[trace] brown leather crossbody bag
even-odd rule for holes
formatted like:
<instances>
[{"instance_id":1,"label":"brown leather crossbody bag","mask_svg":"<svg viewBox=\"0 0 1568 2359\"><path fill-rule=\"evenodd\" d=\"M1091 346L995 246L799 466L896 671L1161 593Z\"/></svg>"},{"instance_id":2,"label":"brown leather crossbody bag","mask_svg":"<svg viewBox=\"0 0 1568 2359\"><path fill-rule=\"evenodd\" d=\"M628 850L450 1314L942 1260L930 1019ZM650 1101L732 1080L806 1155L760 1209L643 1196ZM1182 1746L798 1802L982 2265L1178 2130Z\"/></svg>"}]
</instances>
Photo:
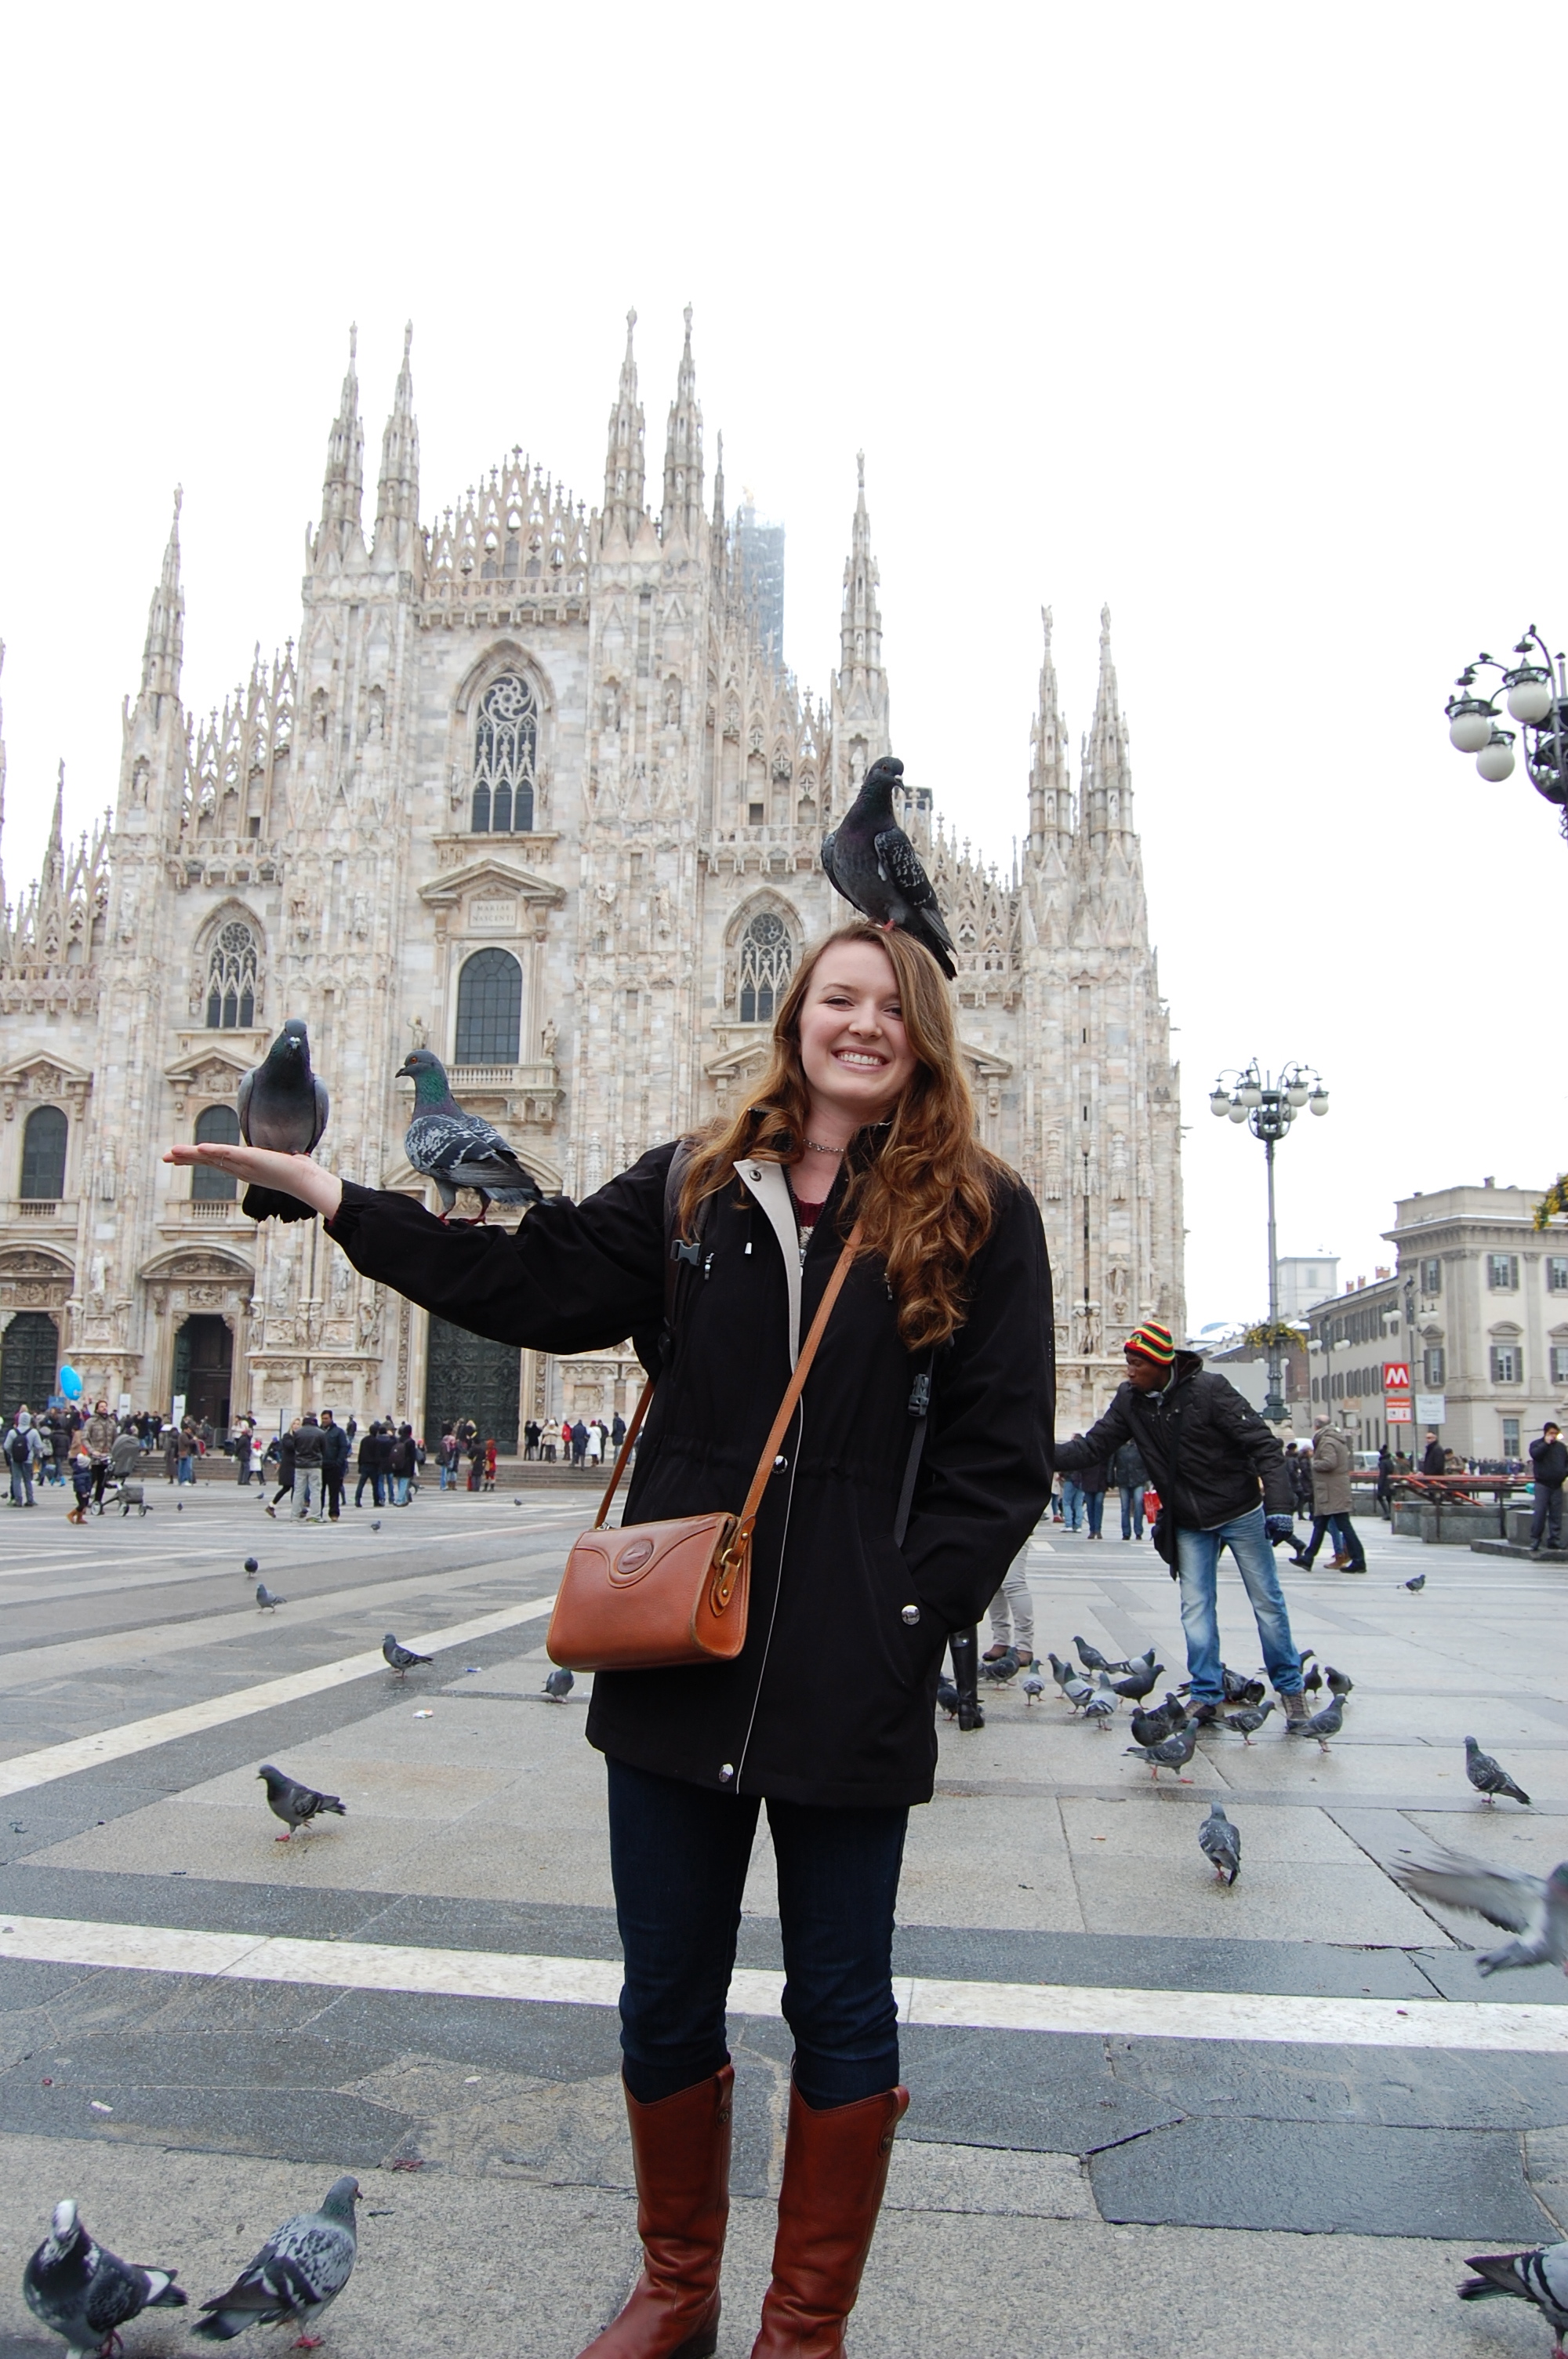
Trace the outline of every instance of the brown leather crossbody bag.
<instances>
[{"instance_id":1,"label":"brown leather crossbody bag","mask_svg":"<svg viewBox=\"0 0 1568 2359\"><path fill-rule=\"evenodd\" d=\"M762 1496L828 1320L860 1245L861 1231L858 1223L839 1256L800 1353L739 1515L722 1511L609 1528L605 1521L655 1387L652 1376L645 1383L592 1527L579 1535L572 1546L551 1617L546 1648L554 1663L577 1670L652 1669L727 1662L740 1655L746 1637L752 1535Z\"/></svg>"}]
</instances>

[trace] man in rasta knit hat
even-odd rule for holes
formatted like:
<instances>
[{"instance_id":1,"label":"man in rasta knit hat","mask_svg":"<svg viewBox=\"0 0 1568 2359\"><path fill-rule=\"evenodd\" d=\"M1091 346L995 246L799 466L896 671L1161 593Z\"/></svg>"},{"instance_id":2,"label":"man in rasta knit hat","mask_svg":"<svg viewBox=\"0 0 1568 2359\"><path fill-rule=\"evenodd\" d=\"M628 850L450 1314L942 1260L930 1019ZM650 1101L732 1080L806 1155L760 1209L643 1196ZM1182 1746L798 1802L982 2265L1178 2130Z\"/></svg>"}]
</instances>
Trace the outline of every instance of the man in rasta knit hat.
<instances>
[{"instance_id":1,"label":"man in rasta knit hat","mask_svg":"<svg viewBox=\"0 0 1568 2359\"><path fill-rule=\"evenodd\" d=\"M1251 1603L1270 1678L1291 1722L1307 1717L1300 1662L1275 1566L1272 1539L1293 1532L1293 1493L1280 1440L1226 1377L1204 1368L1199 1354L1177 1348L1167 1327L1152 1320L1143 1321L1124 1344L1127 1375L1108 1408L1085 1437L1056 1444L1055 1464L1064 1473L1107 1459L1125 1442L1135 1442L1162 1503L1154 1542L1179 1583L1195 1717L1212 1722L1224 1698L1217 1607L1217 1571L1221 1547L1229 1545Z\"/></svg>"}]
</instances>

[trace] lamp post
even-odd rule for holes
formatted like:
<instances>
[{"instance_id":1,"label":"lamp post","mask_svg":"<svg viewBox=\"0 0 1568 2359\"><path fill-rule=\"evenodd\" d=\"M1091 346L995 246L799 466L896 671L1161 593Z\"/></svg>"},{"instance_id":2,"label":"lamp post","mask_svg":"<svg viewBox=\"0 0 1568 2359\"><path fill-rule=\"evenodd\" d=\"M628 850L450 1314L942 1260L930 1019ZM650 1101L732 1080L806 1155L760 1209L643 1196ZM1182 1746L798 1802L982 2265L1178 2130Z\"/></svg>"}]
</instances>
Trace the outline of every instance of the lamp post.
<instances>
[{"instance_id":1,"label":"lamp post","mask_svg":"<svg viewBox=\"0 0 1568 2359\"><path fill-rule=\"evenodd\" d=\"M1274 1160L1276 1145L1284 1138L1303 1105L1315 1116L1326 1115L1329 1104L1328 1092L1315 1070L1292 1060L1275 1078L1260 1069L1255 1060L1245 1070L1220 1074L1208 1100L1213 1115L1246 1125L1265 1147L1267 1180L1269 1310L1268 1388L1262 1413L1271 1422L1281 1422L1286 1415L1278 1334L1279 1321Z\"/></svg>"},{"instance_id":2,"label":"lamp post","mask_svg":"<svg viewBox=\"0 0 1568 2359\"><path fill-rule=\"evenodd\" d=\"M1455 682L1457 692L1446 703L1450 740L1458 750L1475 755L1477 772L1490 783L1499 783L1513 773L1516 733L1500 728L1496 695L1477 691L1477 673L1489 669L1499 673L1509 716L1522 725L1525 768L1538 793L1561 808L1560 829L1568 837L1568 675L1563 652L1552 658L1533 624L1515 647L1512 664L1500 663L1484 652L1467 665Z\"/></svg>"}]
</instances>

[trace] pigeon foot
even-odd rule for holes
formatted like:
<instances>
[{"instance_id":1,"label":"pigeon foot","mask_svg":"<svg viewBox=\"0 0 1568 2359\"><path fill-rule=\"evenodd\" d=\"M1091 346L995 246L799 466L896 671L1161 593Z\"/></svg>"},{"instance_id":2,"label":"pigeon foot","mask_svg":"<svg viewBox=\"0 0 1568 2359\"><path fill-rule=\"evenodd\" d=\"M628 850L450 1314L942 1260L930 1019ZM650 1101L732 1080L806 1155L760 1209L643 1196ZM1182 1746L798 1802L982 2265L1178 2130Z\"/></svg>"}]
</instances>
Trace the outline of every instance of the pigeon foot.
<instances>
[{"instance_id":1,"label":"pigeon foot","mask_svg":"<svg viewBox=\"0 0 1568 2359\"><path fill-rule=\"evenodd\" d=\"M290 1835L287 1831L275 1838L275 1842L287 1843L290 1840Z\"/></svg>"},{"instance_id":2,"label":"pigeon foot","mask_svg":"<svg viewBox=\"0 0 1568 2359\"><path fill-rule=\"evenodd\" d=\"M324 2337L300 2336L289 2347L294 2350L313 2351L322 2347Z\"/></svg>"}]
</instances>

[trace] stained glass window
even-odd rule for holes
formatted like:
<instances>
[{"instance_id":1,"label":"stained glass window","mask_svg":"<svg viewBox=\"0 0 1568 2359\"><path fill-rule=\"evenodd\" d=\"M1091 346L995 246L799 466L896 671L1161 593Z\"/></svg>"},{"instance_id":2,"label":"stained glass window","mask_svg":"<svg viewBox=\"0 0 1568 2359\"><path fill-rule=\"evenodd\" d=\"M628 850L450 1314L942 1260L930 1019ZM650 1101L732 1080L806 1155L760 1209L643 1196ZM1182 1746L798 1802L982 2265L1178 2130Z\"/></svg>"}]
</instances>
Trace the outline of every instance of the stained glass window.
<instances>
[{"instance_id":1,"label":"stained glass window","mask_svg":"<svg viewBox=\"0 0 1568 2359\"><path fill-rule=\"evenodd\" d=\"M485 949L470 956L461 968L459 983L455 1060L460 1065L508 1065L515 1063L519 1051L523 976L520 963L510 952L498 949Z\"/></svg>"},{"instance_id":2,"label":"stained glass window","mask_svg":"<svg viewBox=\"0 0 1568 2359\"><path fill-rule=\"evenodd\" d=\"M207 1025L209 1028L248 1028L254 1022L259 947L251 927L241 920L232 920L222 926L211 951L208 974Z\"/></svg>"},{"instance_id":3,"label":"stained glass window","mask_svg":"<svg viewBox=\"0 0 1568 2359\"><path fill-rule=\"evenodd\" d=\"M771 1022L788 987L793 965L793 946L784 921L775 912L763 910L751 918L741 937L739 978L740 1017L742 1023Z\"/></svg>"},{"instance_id":4,"label":"stained glass window","mask_svg":"<svg viewBox=\"0 0 1568 2359\"><path fill-rule=\"evenodd\" d=\"M481 699L475 740L471 821L473 832L530 832L533 828L537 738L537 705L532 686L520 676L506 674L493 681Z\"/></svg>"}]
</instances>

